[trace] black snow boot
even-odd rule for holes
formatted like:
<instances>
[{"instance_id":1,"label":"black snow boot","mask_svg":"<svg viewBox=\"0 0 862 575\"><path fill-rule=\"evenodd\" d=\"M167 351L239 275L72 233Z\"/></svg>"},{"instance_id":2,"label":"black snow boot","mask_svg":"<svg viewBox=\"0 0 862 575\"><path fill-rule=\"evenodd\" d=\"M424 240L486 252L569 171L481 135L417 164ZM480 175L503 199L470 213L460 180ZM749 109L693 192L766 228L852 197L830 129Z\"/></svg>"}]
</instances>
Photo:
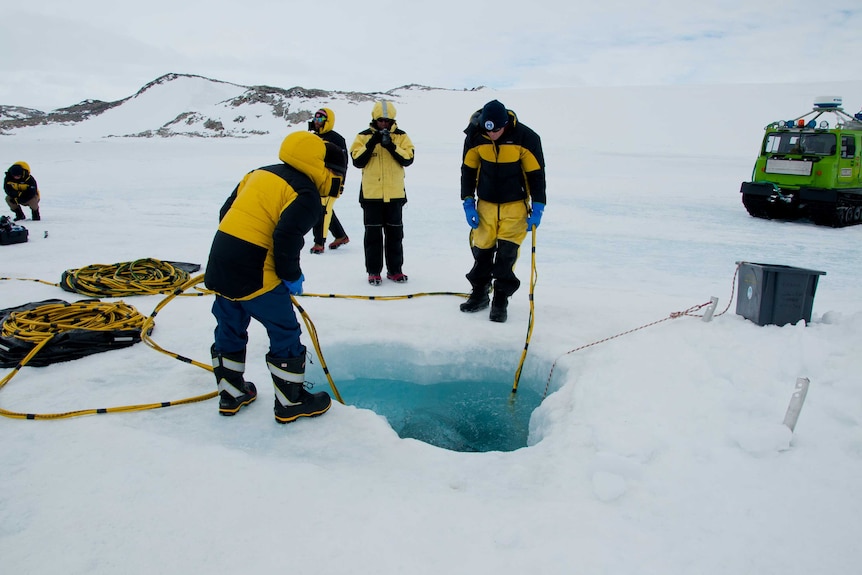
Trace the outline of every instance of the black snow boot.
<instances>
[{"instance_id":1,"label":"black snow boot","mask_svg":"<svg viewBox=\"0 0 862 575\"><path fill-rule=\"evenodd\" d=\"M470 296L464 303L460 304L460 311L468 313L474 313L488 307L490 302L489 298L490 284L479 287L474 287Z\"/></svg>"},{"instance_id":2,"label":"black snow boot","mask_svg":"<svg viewBox=\"0 0 862 575\"><path fill-rule=\"evenodd\" d=\"M501 323L507 322L507 316L508 296L495 292L491 306L491 310L489 316L490 321Z\"/></svg>"},{"instance_id":3,"label":"black snow boot","mask_svg":"<svg viewBox=\"0 0 862 575\"><path fill-rule=\"evenodd\" d=\"M246 350L237 352L216 354L214 344L211 348L212 363L219 393L219 413L224 416L233 416L244 406L248 405L256 399L258 393L253 383L245 381L243 377L245 362Z\"/></svg>"},{"instance_id":4,"label":"black snow boot","mask_svg":"<svg viewBox=\"0 0 862 575\"><path fill-rule=\"evenodd\" d=\"M14 211L15 216L14 221L19 221L27 219L21 207L19 205Z\"/></svg>"},{"instance_id":5,"label":"black snow boot","mask_svg":"<svg viewBox=\"0 0 862 575\"><path fill-rule=\"evenodd\" d=\"M304 388L305 356L289 358L279 358L267 355L267 366L272 375L275 391L274 414L276 422L283 424L292 422L302 417L316 417L326 412L331 407L331 398L327 392L310 393Z\"/></svg>"},{"instance_id":6,"label":"black snow boot","mask_svg":"<svg viewBox=\"0 0 862 575\"><path fill-rule=\"evenodd\" d=\"M32 214L32 220L35 221L40 221L41 219L40 213L38 209L34 210L31 210Z\"/></svg>"}]
</instances>

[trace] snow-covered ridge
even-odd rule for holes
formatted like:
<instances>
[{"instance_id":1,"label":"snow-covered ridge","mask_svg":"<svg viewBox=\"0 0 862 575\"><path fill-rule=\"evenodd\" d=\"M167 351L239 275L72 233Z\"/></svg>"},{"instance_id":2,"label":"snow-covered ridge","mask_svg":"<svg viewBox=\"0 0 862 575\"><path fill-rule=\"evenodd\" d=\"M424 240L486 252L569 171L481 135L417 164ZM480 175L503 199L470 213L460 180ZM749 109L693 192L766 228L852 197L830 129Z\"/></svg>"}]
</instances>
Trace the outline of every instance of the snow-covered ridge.
<instances>
[{"instance_id":1,"label":"snow-covered ridge","mask_svg":"<svg viewBox=\"0 0 862 575\"><path fill-rule=\"evenodd\" d=\"M403 86L384 93L370 93L331 91L294 87L287 89L268 86L244 86L196 75L169 73L149 82L133 95L113 102L90 100L48 112L16 106L0 106L0 135L46 135L45 128L49 128L52 136L73 135L77 137L245 137L265 134L306 123L319 107L340 104L358 104L385 97L397 101L399 92L417 90L437 90L426 86Z\"/></svg>"}]
</instances>

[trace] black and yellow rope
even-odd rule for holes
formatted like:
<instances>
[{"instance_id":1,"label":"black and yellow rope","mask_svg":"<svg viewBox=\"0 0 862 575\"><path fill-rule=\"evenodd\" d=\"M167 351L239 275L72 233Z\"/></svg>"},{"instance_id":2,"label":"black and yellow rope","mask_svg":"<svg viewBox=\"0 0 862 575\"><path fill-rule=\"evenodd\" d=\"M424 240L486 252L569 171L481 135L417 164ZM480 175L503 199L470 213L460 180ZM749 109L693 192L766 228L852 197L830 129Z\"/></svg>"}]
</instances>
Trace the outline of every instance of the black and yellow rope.
<instances>
[{"instance_id":1,"label":"black and yellow rope","mask_svg":"<svg viewBox=\"0 0 862 575\"><path fill-rule=\"evenodd\" d=\"M82 301L69 304L49 304L10 314L2 326L2 335L35 344L26 356L5 376L0 381L0 388L4 387L10 380L58 335L71 330L106 331L152 329L146 326L143 316L133 307L121 302ZM42 420L47 419L62 419L86 415L147 410L193 402L211 398L215 394L211 394L167 402L100 408L84 409L58 413L27 413L0 409L0 416L16 419Z\"/></svg>"},{"instance_id":2,"label":"black and yellow rope","mask_svg":"<svg viewBox=\"0 0 862 575\"><path fill-rule=\"evenodd\" d=\"M23 278L0 277L0 281L10 281L14 280L21 281L28 281L37 283L41 283L47 285L56 287L60 287L61 284L39 279Z\"/></svg>"},{"instance_id":3,"label":"black and yellow rope","mask_svg":"<svg viewBox=\"0 0 862 575\"><path fill-rule=\"evenodd\" d=\"M531 243L531 274L529 288L529 314L527 332L524 346L515 375L512 391L513 397L517 390L519 382L531 339L534 325L534 292L537 281L536 252L536 234L537 228L534 224L531 229L532 242Z\"/></svg>"},{"instance_id":4,"label":"black and yellow rope","mask_svg":"<svg viewBox=\"0 0 862 575\"><path fill-rule=\"evenodd\" d=\"M144 323L144 331L141 339L149 346L158 351L183 362L192 364L212 372L213 368L209 365L203 364L165 349L158 345L149 335L147 327L153 324L156 315L175 297L182 295L187 290L195 287L203 281L205 275L201 274L190 279L159 303ZM291 300L299 311L307 328L309 337L311 337L315 350L334 395L339 402L343 403L342 398L329 372L319 344L316 328L308 315L292 295ZM200 287L200 294L213 294L216 293Z\"/></svg>"},{"instance_id":5,"label":"black and yellow rope","mask_svg":"<svg viewBox=\"0 0 862 575\"><path fill-rule=\"evenodd\" d=\"M537 281L536 254L536 238L537 226L533 225L531 228L531 272L529 290L529 314L527 332L524 347L520 356L519 363L516 370L512 389L510 397L510 403L514 400L532 336L534 324L534 314L535 310L534 301L534 292ZM474 230L470 229L468 237L468 242L471 248L474 247L473 236L474 238ZM454 295L462 295L467 297L467 294L451 294Z\"/></svg>"},{"instance_id":6,"label":"black and yellow rope","mask_svg":"<svg viewBox=\"0 0 862 575\"><path fill-rule=\"evenodd\" d=\"M193 264L178 264L151 258L111 264L93 264L82 268L65 270L58 284L39 279L0 277L0 281L8 280L29 281L62 288L66 291L92 297L126 297L134 295L155 295L167 293L188 280L189 272L180 266L184 265L193 269L200 267ZM183 295L205 295L200 293Z\"/></svg>"},{"instance_id":7,"label":"black and yellow rope","mask_svg":"<svg viewBox=\"0 0 862 575\"><path fill-rule=\"evenodd\" d=\"M151 337L156 315L177 296L192 295L213 295L212 291L196 287L203 282L203 274L193 277L186 271L169 262L149 258L109 265L96 264L64 272L60 284L19 278L0 278L0 280L16 279L43 283L92 297L119 297L131 295L149 295L169 293L145 319L135 309L121 302L107 303L92 301L38 307L32 310L13 313L3 325L3 335L33 343L34 347L0 382L0 388L6 385L22 367L28 364L58 334L71 329L98 330L137 329L140 333L140 339L157 351L211 372L212 366L161 348ZM21 413L0 409L0 416L21 419L59 419L87 415L148 410L202 401L216 397L217 391L178 400L104 408L84 409L60 413ZM303 297L355 299L374 301L390 301L429 296L448 295L467 298L469 294L457 292L424 292L411 294L386 296L305 293ZM313 322L296 298L292 297L292 302L300 312L324 372L335 397L339 402L343 401L325 362ZM533 233L533 270L530 293L530 323L528 327L527 339L515 379L513 394L516 389L532 332L533 318L533 289L535 285L535 227ZM193 287L198 293L184 293Z\"/></svg>"},{"instance_id":8,"label":"black and yellow rope","mask_svg":"<svg viewBox=\"0 0 862 575\"><path fill-rule=\"evenodd\" d=\"M70 304L50 304L39 306L33 309L11 313L0 329L0 334L5 337L12 337L32 343L40 343L51 338L58 333L74 329L101 331L111 331L127 329L140 329L144 319L135 308L122 302L81 301Z\"/></svg>"},{"instance_id":9,"label":"black and yellow rope","mask_svg":"<svg viewBox=\"0 0 862 575\"><path fill-rule=\"evenodd\" d=\"M170 351L166 350L157 344L150 336L156 315L170 302L176 297L185 295L185 291L194 287L203 282L203 274L188 279L181 285L177 287L166 297L160 301L148 317L144 320L141 338L144 343L155 350L174 358L182 362L191 364L211 372L213 371L212 365L208 364L202 363ZM213 292L205 290L199 290L198 295L211 295ZM212 392L208 397L214 397L218 393Z\"/></svg>"},{"instance_id":10,"label":"black and yellow rope","mask_svg":"<svg viewBox=\"0 0 862 575\"><path fill-rule=\"evenodd\" d=\"M322 353L321 347L317 335L316 327L314 325L309 316L298 302L294 296L291 297L292 302L300 313L306 326L309 336L312 340L314 348L328 382L333 393L339 403L345 404L332 378Z\"/></svg>"},{"instance_id":11,"label":"black and yellow rope","mask_svg":"<svg viewBox=\"0 0 862 575\"><path fill-rule=\"evenodd\" d=\"M94 264L82 268L66 270L62 275L60 286L65 290L94 297L125 297L133 295L151 295L168 293L189 280L189 272L169 262L151 258L146 258L133 261L110 264Z\"/></svg>"},{"instance_id":12,"label":"black and yellow rope","mask_svg":"<svg viewBox=\"0 0 862 575\"><path fill-rule=\"evenodd\" d=\"M157 260L139 260L125 267L132 279L128 281L106 280L101 277L92 279L90 285L106 292L133 291L137 294L172 289L171 293L158 304L146 319L132 307L122 302L110 303L95 301L78 302L74 304L51 304L23 312L14 312L3 325L3 335L35 344L26 356L0 381L0 390L51 341L55 335L71 329L98 330L139 329L141 340L153 349L181 361L212 372L212 366L162 348L151 337L157 314L175 297L183 295L213 295L212 291L196 287L203 282L203 274L190 278L178 286L143 284L140 275L141 266ZM218 396L216 391L179 400L100 408L82 409L59 413L26 413L0 409L0 416L19 419L60 419L88 415L149 410L207 400ZM292 301L300 313L325 375L336 399L343 404L343 399L334 382L323 355L315 327L309 315L293 296ZM429 292L395 296L365 296L330 294L303 294L307 297L355 299L387 301L437 295L451 295L467 297L467 294L452 292ZM95 270L102 266L89 266L80 270ZM191 288L197 289L199 293L185 294ZM79 272L75 277L85 277L89 274ZM113 272L118 278L121 265Z\"/></svg>"}]
</instances>

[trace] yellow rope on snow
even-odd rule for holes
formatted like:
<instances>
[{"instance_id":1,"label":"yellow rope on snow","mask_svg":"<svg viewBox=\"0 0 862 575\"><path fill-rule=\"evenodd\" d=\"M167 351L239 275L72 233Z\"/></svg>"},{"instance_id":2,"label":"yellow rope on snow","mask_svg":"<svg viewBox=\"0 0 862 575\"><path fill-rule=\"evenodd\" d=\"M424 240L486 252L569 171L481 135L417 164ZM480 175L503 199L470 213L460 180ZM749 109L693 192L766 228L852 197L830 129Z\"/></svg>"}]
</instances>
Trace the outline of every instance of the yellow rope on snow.
<instances>
[{"instance_id":1,"label":"yellow rope on snow","mask_svg":"<svg viewBox=\"0 0 862 575\"><path fill-rule=\"evenodd\" d=\"M142 315L133 307L121 302L82 301L69 304L48 304L19 312L12 312L2 326L2 336L12 337L36 344L30 352L14 367L12 371L0 380L0 390L57 335L73 329L100 331L113 331L121 329L141 329L142 339L146 330L152 329L152 325L147 325ZM58 413L27 413L12 411L0 408L0 416L16 419L61 419L96 414L147 410L200 401L214 397L215 393L188 398L175 401L101 408L84 409Z\"/></svg>"},{"instance_id":2,"label":"yellow rope on snow","mask_svg":"<svg viewBox=\"0 0 862 575\"><path fill-rule=\"evenodd\" d=\"M517 389L531 339L534 325L534 313L535 309L534 302L534 292L537 281L536 254L536 235L537 227L533 224L532 229L531 262L531 273L529 289L529 317L526 337L524 346L516 372L512 390L513 396L517 391Z\"/></svg>"},{"instance_id":3,"label":"yellow rope on snow","mask_svg":"<svg viewBox=\"0 0 862 575\"><path fill-rule=\"evenodd\" d=\"M1 336L15 338L33 343L38 343L51 338L56 334L74 329L101 331L113 331L121 329L140 329L144 319L135 308L122 302L81 301L70 304L47 304L28 310L12 312L2 326Z\"/></svg>"},{"instance_id":4,"label":"yellow rope on snow","mask_svg":"<svg viewBox=\"0 0 862 575\"><path fill-rule=\"evenodd\" d=\"M318 338L316 329L310 318L303 308L299 304L295 297L291 294L291 301L299 311L307 328L308 334L312 340L314 348L320 362L325 375L336 398L340 403L345 404L331 376L322 353Z\"/></svg>"},{"instance_id":5,"label":"yellow rope on snow","mask_svg":"<svg viewBox=\"0 0 862 575\"><path fill-rule=\"evenodd\" d=\"M97 297L120 297L124 295L151 295L170 292L145 320L135 309L123 303L81 302L69 305L58 304L52 310L37 308L12 321L4 322L4 335L23 339L37 344L17 366L0 381L0 389L47 344L55 334L42 331L53 326L57 333L70 329L97 329L140 328L142 341L151 348L179 360L212 372L212 366L164 349L150 337L156 314L176 297L183 295L210 295L215 292L200 288L196 294L183 293L203 282L203 274L190 278L188 273L167 262L150 258L109 265L96 264L64 272L62 285L38 280L26 280L69 289L77 293ZM47 414L21 413L0 409L0 416L21 419L58 419L94 414L139 411L203 401L217 396L217 391L175 401L81 410ZM291 300L300 312L325 375L336 399L343 404L342 398L331 376L321 350L316 329L309 316L292 295ZM449 295L467 298L469 294L457 292L423 292L412 294L389 296L367 296L340 294L302 294L306 297L356 299L390 301L429 296ZM513 393L515 393L532 332L534 307L533 294L535 283L535 226L533 232L532 275L530 289L530 317L527 338L515 379ZM84 305L91 311L97 311L97 319L81 316L79 304ZM37 319L31 312L39 310L43 319ZM44 317L47 311L54 315L49 320ZM6 280L23 278L0 278Z\"/></svg>"},{"instance_id":6,"label":"yellow rope on snow","mask_svg":"<svg viewBox=\"0 0 862 575\"><path fill-rule=\"evenodd\" d=\"M94 264L82 268L68 270L62 275L61 283L64 288L80 294L96 297L124 297L134 295L155 295L169 292L189 279L189 273L169 262L151 258L111 264Z\"/></svg>"},{"instance_id":7,"label":"yellow rope on snow","mask_svg":"<svg viewBox=\"0 0 862 575\"><path fill-rule=\"evenodd\" d=\"M317 355L319 359L333 394L340 403L344 403L327 367L320 346L315 326L306 312L298 303L295 298L291 296L292 301L299 311L307 328ZM145 328L152 324L159 311L163 308L175 297L182 294L186 290L196 286L203 281L205 275L201 274L190 279L159 303L144 324ZM142 333L142 339L147 345L160 352L179 360L208 370L212 373L213 369L210 365L203 364L164 349L157 344L150 338L148 333ZM200 294L214 294L214 292L202 289Z\"/></svg>"}]
</instances>

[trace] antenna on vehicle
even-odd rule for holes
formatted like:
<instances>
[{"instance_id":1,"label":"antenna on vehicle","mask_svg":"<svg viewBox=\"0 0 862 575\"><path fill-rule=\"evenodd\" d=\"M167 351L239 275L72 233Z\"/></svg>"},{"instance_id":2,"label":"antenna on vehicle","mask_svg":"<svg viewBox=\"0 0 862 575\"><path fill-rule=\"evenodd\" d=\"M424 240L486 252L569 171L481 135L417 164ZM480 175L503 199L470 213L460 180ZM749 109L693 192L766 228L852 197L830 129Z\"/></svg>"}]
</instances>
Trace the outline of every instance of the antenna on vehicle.
<instances>
[{"instance_id":1,"label":"antenna on vehicle","mask_svg":"<svg viewBox=\"0 0 862 575\"><path fill-rule=\"evenodd\" d=\"M814 109L835 109L842 110L843 98L839 96L821 96L814 99Z\"/></svg>"},{"instance_id":2,"label":"antenna on vehicle","mask_svg":"<svg viewBox=\"0 0 862 575\"><path fill-rule=\"evenodd\" d=\"M774 122L766 126L765 129L806 129L826 130L830 129L830 122L820 119L823 114L833 114L835 128L862 129L862 111L852 116L845 112L842 107L843 103L843 98L839 96L819 96L814 99L812 110L792 120Z\"/></svg>"}]
</instances>

